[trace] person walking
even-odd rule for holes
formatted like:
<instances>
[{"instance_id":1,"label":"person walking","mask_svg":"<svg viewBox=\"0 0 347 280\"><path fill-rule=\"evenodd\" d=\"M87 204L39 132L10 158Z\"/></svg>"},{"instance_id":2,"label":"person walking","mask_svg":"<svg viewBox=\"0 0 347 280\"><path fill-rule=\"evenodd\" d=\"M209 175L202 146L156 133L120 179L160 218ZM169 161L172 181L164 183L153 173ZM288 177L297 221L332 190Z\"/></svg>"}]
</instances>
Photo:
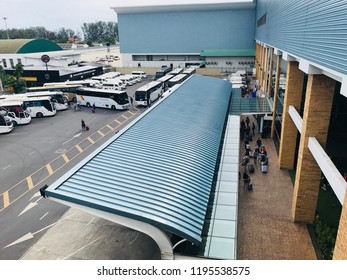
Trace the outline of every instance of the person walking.
<instances>
[{"instance_id":1,"label":"person walking","mask_svg":"<svg viewBox=\"0 0 347 280\"><path fill-rule=\"evenodd\" d=\"M133 97L129 96L131 97L129 97L131 106L133 106Z\"/></svg>"},{"instance_id":2,"label":"person walking","mask_svg":"<svg viewBox=\"0 0 347 280\"><path fill-rule=\"evenodd\" d=\"M82 130L85 130L86 129L86 125L84 120L82 118L81 123Z\"/></svg>"},{"instance_id":3,"label":"person walking","mask_svg":"<svg viewBox=\"0 0 347 280\"><path fill-rule=\"evenodd\" d=\"M252 127L253 137L255 134L255 129L256 127L254 122L252 123Z\"/></svg>"},{"instance_id":4,"label":"person walking","mask_svg":"<svg viewBox=\"0 0 347 280\"><path fill-rule=\"evenodd\" d=\"M245 120L247 126L249 126L250 122L250 119L248 115L246 118L246 122Z\"/></svg>"},{"instance_id":5,"label":"person walking","mask_svg":"<svg viewBox=\"0 0 347 280\"><path fill-rule=\"evenodd\" d=\"M95 107L96 109L95 103L93 103L92 108L92 112L95 113Z\"/></svg>"}]
</instances>

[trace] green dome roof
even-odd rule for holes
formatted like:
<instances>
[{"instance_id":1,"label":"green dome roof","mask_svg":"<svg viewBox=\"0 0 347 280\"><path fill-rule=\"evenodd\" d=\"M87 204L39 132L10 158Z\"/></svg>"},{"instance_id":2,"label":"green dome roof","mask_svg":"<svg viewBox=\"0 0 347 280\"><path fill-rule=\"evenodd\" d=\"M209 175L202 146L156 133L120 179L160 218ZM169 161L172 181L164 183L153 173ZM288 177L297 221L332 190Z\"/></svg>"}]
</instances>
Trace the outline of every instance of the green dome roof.
<instances>
[{"instance_id":1,"label":"green dome roof","mask_svg":"<svg viewBox=\"0 0 347 280\"><path fill-rule=\"evenodd\" d=\"M14 53L20 54L27 53L32 53L43 52L58 51L63 50L60 46L53 42L48 40L40 39L11 39L9 40L0 40L0 53L4 54L9 53L7 54Z\"/></svg>"}]
</instances>

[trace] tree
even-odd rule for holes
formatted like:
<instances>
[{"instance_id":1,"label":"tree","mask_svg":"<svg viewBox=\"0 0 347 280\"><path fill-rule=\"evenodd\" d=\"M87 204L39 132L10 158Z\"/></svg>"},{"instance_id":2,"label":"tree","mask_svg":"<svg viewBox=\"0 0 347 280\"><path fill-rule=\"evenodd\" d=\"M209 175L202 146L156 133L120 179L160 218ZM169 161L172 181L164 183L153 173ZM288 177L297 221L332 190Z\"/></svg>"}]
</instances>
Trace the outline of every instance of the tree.
<instances>
[{"instance_id":1,"label":"tree","mask_svg":"<svg viewBox=\"0 0 347 280\"><path fill-rule=\"evenodd\" d=\"M14 93L21 93L25 91L26 85L25 80L24 82L21 78L24 71L23 67L21 63L17 63L14 69L13 75L7 75L6 80L5 78L6 84L6 85L11 86L13 89Z\"/></svg>"},{"instance_id":2,"label":"tree","mask_svg":"<svg viewBox=\"0 0 347 280\"><path fill-rule=\"evenodd\" d=\"M102 43L107 42L113 44L117 41L118 37L118 24L114 22L109 22L97 21L99 22L91 23L83 23L83 25L81 28L86 42L93 42Z\"/></svg>"}]
</instances>

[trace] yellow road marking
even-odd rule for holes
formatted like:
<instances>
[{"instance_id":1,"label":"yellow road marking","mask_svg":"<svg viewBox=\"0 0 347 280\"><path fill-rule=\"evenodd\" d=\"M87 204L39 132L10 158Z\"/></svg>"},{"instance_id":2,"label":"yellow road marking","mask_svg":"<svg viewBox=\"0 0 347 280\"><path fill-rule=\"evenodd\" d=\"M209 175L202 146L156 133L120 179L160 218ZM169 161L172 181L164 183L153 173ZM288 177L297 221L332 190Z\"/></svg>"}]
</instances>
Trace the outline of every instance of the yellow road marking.
<instances>
[{"instance_id":1,"label":"yellow road marking","mask_svg":"<svg viewBox=\"0 0 347 280\"><path fill-rule=\"evenodd\" d=\"M50 164L47 164L46 167L49 174L50 175L52 175L54 173Z\"/></svg>"},{"instance_id":2,"label":"yellow road marking","mask_svg":"<svg viewBox=\"0 0 347 280\"><path fill-rule=\"evenodd\" d=\"M26 178L29 190L33 188L34 186L31 176L29 176Z\"/></svg>"},{"instance_id":3,"label":"yellow road marking","mask_svg":"<svg viewBox=\"0 0 347 280\"><path fill-rule=\"evenodd\" d=\"M3 193L3 200L4 208L8 207L9 203L9 195L8 191L7 191Z\"/></svg>"},{"instance_id":4,"label":"yellow road marking","mask_svg":"<svg viewBox=\"0 0 347 280\"><path fill-rule=\"evenodd\" d=\"M66 164L67 163L69 162L69 158L67 157L65 153L63 154L62 155L63 158Z\"/></svg>"},{"instance_id":5,"label":"yellow road marking","mask_svg":"<svg viewBox=\"0 0 347 280\"><path fill-rule=\"evenodd\" d=\"M22 197L32 189L36 186L40 185L41 183L54 173L52 169L50 164L51 163L57 159L57 158L51 161L51 162L45 166L42 167L35 172L29 176L21 180L21 181L14 185L2 194L3 196L4 207L0 210L0 212L16 201ZM27 181L28 189L27 191L15 198L14 198L10 201L9 195L9 191L20 185L21 182L22 184L25 180ZM34 185L33 181L31 176L35 174L41 170L46 167L47 170L49 174ZM69 162L75 159L79 154L77 154L71 158L69 159L65 152L64 154L59 155L64 159L65 163L55 169L57 171L59 170ZM131 118L137 113L129 112L131 111L128 112L132 114L132 116L128 118L121 115L121 117L124 117L125 121L121 122L119 120L115 119L114 121L118 123L119 125L124 123L127 119ZM70 151L76 147L79 152L81 153L84 151L78 144L68 150ZM88 137L87 138L93 145L96 141L97 143L101 138L95 141ZM110 133L108 132L105 134L98 130L97 132L103 137L108 134ZM114 128L110 125L105 125L112 130L115 130L118 126L117 124L116 128ZM133 108L136 112L140 111L139 109ZM85 148L88 149L91 145L87 147ZM83 141L79 142L82 143Z\"/></svg>"},{"instance_id":6,"label":"yellow road marking","mask_svg":"<svg viewBox=\"0 0 347 280\"><path fill-rule=\"evenodd\" d=\"M88 141L92 142L90 143L93 144L96 142L94 140L89 137L87 137Z\"/></svg>"},{"instance_id":7,"label":"yellow road marking","mask_svg":"<svg viewBox=\"0 0 347 280\"><path fill-rule=\"evenodd\" d=\"M83 151L83 149L78 145L74 146L77 148L80 153L84 152Z\"/></svg>"}]
</instances>

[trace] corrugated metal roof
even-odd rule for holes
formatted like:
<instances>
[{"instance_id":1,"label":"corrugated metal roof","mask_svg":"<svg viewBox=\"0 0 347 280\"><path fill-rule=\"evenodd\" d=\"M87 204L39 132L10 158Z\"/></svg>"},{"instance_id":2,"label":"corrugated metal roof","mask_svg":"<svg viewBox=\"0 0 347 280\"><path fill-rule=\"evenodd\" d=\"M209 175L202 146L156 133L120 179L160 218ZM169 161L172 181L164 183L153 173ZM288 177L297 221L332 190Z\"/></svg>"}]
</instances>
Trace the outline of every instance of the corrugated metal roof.
<instances>
[{"instance_id":1,"label":"corrugated metal roof","mask_svg":"<svg viewBox=\"0 0 347 280\"><path fill-rule=\"evenodd\" d=\"M77 167L65 175L46 190L46 195L68 201L147 222L160 228L178 235L196 244L201 243L201 236L209 198L228 109L231 92L231 84L221 79L198 76L194 75L173 93L149 111L132 126L128 129L120 132L103 147L88 158Z\"/></svg>"}]
</instances>

